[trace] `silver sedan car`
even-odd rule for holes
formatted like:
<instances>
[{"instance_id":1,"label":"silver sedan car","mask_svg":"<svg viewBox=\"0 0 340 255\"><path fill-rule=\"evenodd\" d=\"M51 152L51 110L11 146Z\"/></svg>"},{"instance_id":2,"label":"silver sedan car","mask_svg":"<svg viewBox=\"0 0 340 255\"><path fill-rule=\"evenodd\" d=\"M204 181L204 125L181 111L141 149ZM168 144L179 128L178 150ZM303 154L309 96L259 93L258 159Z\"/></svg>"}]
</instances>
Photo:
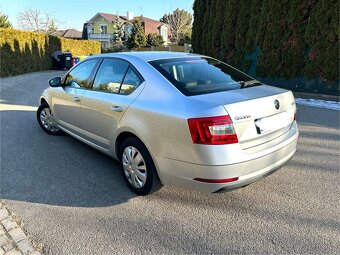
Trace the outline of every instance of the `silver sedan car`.
<instances>
[{"instance_id":1,"label":"silver sedan car","mask_svg":"<svg viewBox=\"0 0 340 255\"><path fill-rule=\"evenodd\" d=\"M63 78L57 77L49 81L50 87L43 92L37 114L38 121L42 129L52 135L66 133L120 161L123 175L128 186L138 195L144 195L156 190L163 185L170 185L193 189L205 192L215 192L243 187L268 175L276 170L291 158L296 150L298 135L295 100L291 91L265 85L221 61L205 56L193 54L161 52L141 52L139 53L127 53L105 54L88 57L70 70Z\"/></svg>"}]
</instances>

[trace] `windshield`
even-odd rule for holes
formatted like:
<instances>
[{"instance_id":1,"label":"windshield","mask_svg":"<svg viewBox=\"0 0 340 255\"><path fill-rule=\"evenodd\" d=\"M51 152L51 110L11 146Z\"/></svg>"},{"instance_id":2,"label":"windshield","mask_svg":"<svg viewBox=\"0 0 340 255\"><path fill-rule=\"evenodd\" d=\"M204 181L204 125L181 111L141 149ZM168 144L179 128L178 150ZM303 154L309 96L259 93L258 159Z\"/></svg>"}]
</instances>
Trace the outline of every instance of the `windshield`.
<instances>
[{"instance_id":1,"label":"windshield","mask_svg":"<svg viewBox=\"0 0 340 255\"><path fill-rule=\"evenodd\" d=\"M151 61L150 64L160 72L164 76L179 90L186 96L198 95L223 91L226 91L238 89L246 87L260 85L261 83L232 67L214 59L201 57L192 57L190 58L180 58L166 59Z\"/></svg>"}]
</instances>

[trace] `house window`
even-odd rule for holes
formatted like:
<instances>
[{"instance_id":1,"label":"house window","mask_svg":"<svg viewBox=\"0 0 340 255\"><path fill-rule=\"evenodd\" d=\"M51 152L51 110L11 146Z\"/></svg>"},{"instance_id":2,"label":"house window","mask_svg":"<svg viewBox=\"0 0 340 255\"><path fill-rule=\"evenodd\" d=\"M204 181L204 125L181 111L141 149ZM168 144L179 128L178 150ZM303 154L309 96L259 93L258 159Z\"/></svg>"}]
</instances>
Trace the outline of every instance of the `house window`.
<instances>
[{"instance_id":1,"label":"house window","mask_svg":"<svg viewBox=\"0 0 340 255\"><path fill-rule=\"evenodd\" d=\"M132 32L132 25L130 24L126 24L125 27L125 31L129 36Z\"/></svg>"},{"instance_id":2,"label":"house window","mask_svg":"<svg viewBox=\"0 0 340 255\"><path fill-rule=\"evenodd\" d=\"M90 26L89 24L88 29L88 34L90 34L94 33L94 29L91 24Z\"/></svg>"},{"instance_id":3,"label":"house window","mask_svg":"<svg viewBox=\"0 0 340 255\"><path fill-rule=\"evenodd\" d=\"M107 34L107 25L100 25L100 30L101 34Z\"/></svg>"},{"instance_id":4,"label":"house window","mask_svg":"<svg viewBox=\"0 0 340 255\"><path fill-rule=\"evenodd\" d=\"M128 23L126 24L125 25L124 31L125 29L124 33L125 31L125 40L127 40L130 34L131 36L132 32L132 25Z\"/></svg>"}]
</instances>

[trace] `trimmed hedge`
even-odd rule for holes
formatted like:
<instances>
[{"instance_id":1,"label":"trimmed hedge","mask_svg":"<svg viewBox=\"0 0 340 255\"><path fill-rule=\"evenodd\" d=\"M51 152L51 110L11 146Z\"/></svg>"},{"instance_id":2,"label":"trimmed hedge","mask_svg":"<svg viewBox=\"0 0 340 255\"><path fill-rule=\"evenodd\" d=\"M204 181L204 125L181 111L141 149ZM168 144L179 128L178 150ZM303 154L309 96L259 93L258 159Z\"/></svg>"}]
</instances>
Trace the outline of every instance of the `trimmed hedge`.
<instances>
[{"instance_id":1,"label":"trimmed hedge","mask_svg":"<svg viewBox=\"0 0 340 255\"><path fill-rule=\"evenodd\" d=\"M29 32L11 29L0 29L0 77L22 74L24 73L52 69L52 64L50 56L54 51L70 51L73 56L82 55L87 55L100 54L101 50L99 42L93 41L73 40L51 36L40 33Z\"/></svg>"},{"instance_id":2,"label":"trimmed hedge","mask_svg":"<svg viewBox=\"0 0 340 255\"><path fill-rule=\"evenodd\" d=\"M101 46L100 42L96 41L82 40L75 40L63 38L59 38L61 39L61 47L62 51L67 51L71 52L72 56L80 56L84 55L88 56L89 55L100 54L101 52Z\"/></svg>"},{"instance_id":3,"label":"trimmed hedge","mask_svg":"<svg viewBox=\"0 0 340 255\"><path fill-rule=\"evenodd\" d=\"M302 80L302 85L306 87L308 82L313 81L333 91L339 92L339 0L287 0L283 1L271 0L213 0L194 0L194 17L192 41L194 52L208 55L222 60L256 77L275 78L288 80L293 79Z\"/></svg>"}]
</instances>

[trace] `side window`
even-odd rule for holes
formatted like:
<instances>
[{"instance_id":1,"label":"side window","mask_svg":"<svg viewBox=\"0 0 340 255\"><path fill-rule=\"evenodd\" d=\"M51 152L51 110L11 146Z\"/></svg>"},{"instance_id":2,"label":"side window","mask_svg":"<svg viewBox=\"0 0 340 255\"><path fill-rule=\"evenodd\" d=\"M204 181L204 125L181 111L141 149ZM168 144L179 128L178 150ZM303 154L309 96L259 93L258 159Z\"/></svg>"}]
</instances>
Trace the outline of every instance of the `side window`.
<instances>
[{"instance_id":1,"label":"side window","mask_svg":"<svg viewBox=\"0 0 340 255\"><path fill-rule=\"evenodd\" d=\"M119 93L122 94L128 95L132 93L142 82L141 78L136 74L134 70L130 67L127 72L125 76L124 80L120 89Z\"/></svg>"},{"instance_id":2,"label":"side window","mask_svg":"<svg viewBox=\"0 0 340 255\"><path fill-rule=\"evenodd\" d=\"M72 87L77 88L82 88L86 89L89 88L89 80L91 76L91 74L98 60L94 59L95 60L89 60L83 63L82 63L73 69L67 76L65 80L65 84Z\"/></svg>"},{"instance_id":3,"label":"side window","mask_svg":"<svg viewBox=\"0 0 340 255\"><path fill-rule=\"evenodd\" d=\"M125 75L129 66L127 62L113 59L104 59L97 73L92 89L95 90L104 91L114 93L119 93L119 90Z\"/></svg>"}]
</instances>

